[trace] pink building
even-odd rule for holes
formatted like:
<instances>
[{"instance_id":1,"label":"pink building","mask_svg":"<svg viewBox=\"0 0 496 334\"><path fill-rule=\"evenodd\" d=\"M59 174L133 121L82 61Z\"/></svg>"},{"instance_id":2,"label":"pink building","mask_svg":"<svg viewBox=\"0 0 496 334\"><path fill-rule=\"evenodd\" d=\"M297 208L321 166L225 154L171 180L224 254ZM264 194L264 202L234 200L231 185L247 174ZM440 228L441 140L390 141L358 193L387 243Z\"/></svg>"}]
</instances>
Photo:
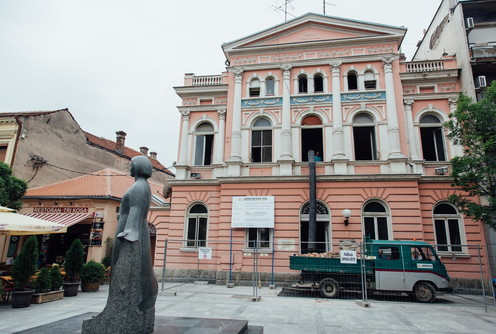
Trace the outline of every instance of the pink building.
<instances>
[{"instance_id":1,"label":"pink building","mask_svg":"<svg viewBox=\"0 0 496 334\"><path fill-rule=\"evenodd\" d=\"M484 244L483 230L480 224L465 217L446 199L456 191L450 186L449 160L463 151L450 142L442 125L456 106L459 70L454 58L407 63L399 50L407 28L370 23L314 14L309 14L223 45L227 71L219 75L205 76L186 74L183 86L174 88L181 99L181 129L176 177L167 184L172 190L170 217L157 224L158 246L166 239L185 240L167 250L168 268L186 268L196 268L198 247L213 247L212 260L208 264L208 270L229 271L229 244L211 246L219 240L233 240L235 271L251 270L252 254L257 240L260 253L274 253L276 272L288 274L288 254L315 249L319 251L336 251L341 242L361 242L365 236L375 239L418 240L440 245L438 249L449 270L459 263L478 263L476 252L463 245ZM316 224L311 223L308 150L312 150L322 158L316 162ZM258 206L237 208L237 197L251 196ZM157 249L156 266L163 258L163 249ZM478 268L463 277L476 277ZM344 211L352 214L345 223ZM261 215L258 224L252 215Z\"/></svg>"}]
</instances>

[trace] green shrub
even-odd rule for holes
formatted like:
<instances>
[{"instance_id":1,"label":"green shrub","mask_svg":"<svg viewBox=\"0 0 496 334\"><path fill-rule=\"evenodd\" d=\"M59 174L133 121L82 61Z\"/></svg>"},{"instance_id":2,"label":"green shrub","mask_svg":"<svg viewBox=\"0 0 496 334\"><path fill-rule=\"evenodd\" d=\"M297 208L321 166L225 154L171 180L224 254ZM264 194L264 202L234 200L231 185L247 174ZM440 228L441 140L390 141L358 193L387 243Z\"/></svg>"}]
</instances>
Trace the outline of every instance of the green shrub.
<instances>
[{"instance_id":1,"label":"green shrub","mask_svg":"<svg viewBox=\"0 0 496 334\"><path fill-rule=\"evenodd\" d=\"M80 277L82 281L89 282L100 282L104 277L105 272L105 268L103 264L96 262L92 260L83 265L82 271Z\"/></svg>"},{"instance_id":2,"label":"green shrub","mask_svg":"<svg viewBox=\"0 0 496 334\"><path fill-rule=\"evenodd\" d=\"M84 260L83 259L84 256L82 242L77 238L71 245L70 249L66 252L66 256L64 266L66 274L66 280L70 282L74 282L78 281L80 276L83 265Z\"/></svg>"},{"instance_id":3,"label":"green shrub","mask_svg":"<svg viewBox=\"0 0 496 334\"><path fill-rule=\"evenodd\" d=\"M52 291L56 291L60 289L60 288L63 284L63 279L59 266L54 265L50 270L49 274L51 279L51 283L50 290Z\"/></svg>"},{"instance_id":4,"label":"green shrub","mask_svg":"<svg viewBox=\"0 0 496 334\"><path fill-rule=\"evenodd\" d=\"M51 285L51 281L50 274L48 268L44 267L43 266L39 272L36 279L34 283L35 292L38 293L42 293L50 291Z\"/></svg>"},{"instance_id":5,"label":"green shrub","mask_svg":"<svg viewBox=\"0 0 496 334\"><path fill-rule=\"evenodd\" d=\"M37 268L36 263L39 255L37 238L34 236L30 236L24 244L22 249L20 253L15 260L13 265L12 276L16 290L26 290L30 284L31 278L35 273Z\"/></svg>"}]
</instances>

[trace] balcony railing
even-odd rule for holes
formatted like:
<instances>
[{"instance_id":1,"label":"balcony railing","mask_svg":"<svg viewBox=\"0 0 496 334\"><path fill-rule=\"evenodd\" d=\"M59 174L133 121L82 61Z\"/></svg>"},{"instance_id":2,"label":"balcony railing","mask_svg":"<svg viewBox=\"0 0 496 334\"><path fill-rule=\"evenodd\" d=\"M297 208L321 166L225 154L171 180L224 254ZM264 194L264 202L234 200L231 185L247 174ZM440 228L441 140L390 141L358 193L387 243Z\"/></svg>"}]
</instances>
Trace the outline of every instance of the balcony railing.
<instances>
[{"instance_id":1,"label":"balcony railing","mask_svg":"<svg viewBox=\"0 0 496 334\"><path fill-rule=\"evenodd\" d=\"M444 68L444 64L443 60L437 60L433 61L422 61L410 62L406 63L407 72L425 72L443 70Z\"/></svg>"},{"instance_id":2,"label":"balcony railing","mask_svg":"<svg viewBox=\"0 0 496 334\"><path fill-rule=\"evenodd\" d=\"M205 86L220 85L223 83L222 80L222 75L212 75L208 76L194 76L193 78L192 85L195 86Z\"/></svg>"}]
</instances>

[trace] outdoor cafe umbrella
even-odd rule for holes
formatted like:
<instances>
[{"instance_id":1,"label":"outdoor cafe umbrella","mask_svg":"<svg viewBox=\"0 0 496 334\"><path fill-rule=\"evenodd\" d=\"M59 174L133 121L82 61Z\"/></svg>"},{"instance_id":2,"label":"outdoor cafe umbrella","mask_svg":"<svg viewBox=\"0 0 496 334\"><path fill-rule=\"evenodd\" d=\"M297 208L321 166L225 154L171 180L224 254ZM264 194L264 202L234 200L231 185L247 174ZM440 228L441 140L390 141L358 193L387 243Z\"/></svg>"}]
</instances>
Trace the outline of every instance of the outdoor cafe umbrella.
<instances>
[{"instance_id":1,"label":"outdoor cafe umbrella","mask_svg":"<svg viewBox=\"0 0 496 334\"><path fill-rule=\"evenodd\" d=\"M32 217L16 213L15 210L0 206L0 235L28 235L41 234L62 233L66 233L66 226L56 223Z\"/></svg>"}]
</instances>

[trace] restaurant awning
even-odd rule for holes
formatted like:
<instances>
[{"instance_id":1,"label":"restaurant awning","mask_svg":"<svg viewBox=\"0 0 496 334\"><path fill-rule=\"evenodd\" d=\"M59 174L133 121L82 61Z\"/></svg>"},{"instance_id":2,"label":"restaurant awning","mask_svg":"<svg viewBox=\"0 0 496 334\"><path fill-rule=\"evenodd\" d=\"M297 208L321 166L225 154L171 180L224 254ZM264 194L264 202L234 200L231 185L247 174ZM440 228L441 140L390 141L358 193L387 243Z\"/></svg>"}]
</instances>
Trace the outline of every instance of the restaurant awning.
<instances>
[{"instance_id":1,"label":"restaurant awning","mask_svg":"<svg viewBox=\"0 0 496 334\"><path fill-rule=\"evenodd\" d=\"M62 213L29 213L23 215L31 217L63 225L66 227L69 227L80 222L89 217L93 217L93 213L78 213L74 214Z\"/></svg>"},{"instance_id":2,"label":"restaurant awning","mask_svg":"<svg viewBox=\"0 0 496 334\"><path fill-rule=\"evenodd\" d=\"M28 235L39 234L62 233L66 232L66 226L49 221L27 216L13 212L8 212L2 211L0 214L0 235Z\"/></svg>"}]
</instances>

